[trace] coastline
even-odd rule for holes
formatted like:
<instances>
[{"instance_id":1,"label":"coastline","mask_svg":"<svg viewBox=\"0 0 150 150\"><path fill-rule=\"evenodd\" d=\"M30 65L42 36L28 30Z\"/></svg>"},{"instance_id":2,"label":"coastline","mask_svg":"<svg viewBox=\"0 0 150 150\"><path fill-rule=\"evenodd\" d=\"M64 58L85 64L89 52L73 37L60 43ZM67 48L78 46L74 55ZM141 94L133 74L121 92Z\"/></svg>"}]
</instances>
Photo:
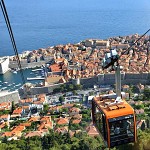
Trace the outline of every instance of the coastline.
<instances>
[{"instance_id":1,"label":"coastline","mask_svg":"<svg viewBox=\"0 0 150 150\"><path fill-rule=\"evenodd\" d=\"M105 52L109 52L110 46L113 48L117 48L119 55L129 47L130 43L134 42L137 38L141 37L137 34L133 35L126 36L120 37L112 37L108 39L104 40L96 39L87 39L80 42L76 44L70 44L53 46L45 48L41 48L37 50L27 51L22 52L22 54L19 54L21 62L22 68L25 69L39 67L47 63L49 65L45 67L47 67L50 69L50 73L55 74L59 76L63 73L63 77L62 82L68 82L71 80L77 83L79 77L82 85L82 79L85 80L96 77L102 74L104 74L105 77L99 77L102 78L92 82L95 84L99 80L103 84L107 77L111 73L107 70L102 72L101 64L101 60L104 56ZM122 56L120 64L125 67L124 68L123 72L126 72L127 74L131 74L130 79L143 79L144 76L140 77L141 73L145 73L148 74L148 70L149 64L148 66L149 55L146 55L146 51L141 49L140 45L146 43L147 48L150 44L150 36L146 35L142 40L140 44L133 47L136 49L138 48L142 50L136 50L135 56L133 56L133 50L130 50L129 57L126 55ZM10 56L10 68L16 69L18 67L15 56ZM142 67L137 70L130 66L134 63L134 67L139 67L135 65L135 63L139 62L141 66L142 65L146 64L147 70ZM25 76L27 80L27 78L35 78L35 76L30 76L31 71L27 71L29 72ZM113 75L106 80L113 84ZM137 61L134 60L140 59L138 58L142 56L142 59ZM135 77L136 73L137 73L139 77ZM4 80L2 82L8 82L10 81ZM71 72L69 76L67 72ZM49 85L52 83L46 83ZM9 79L11 76L9 74ZM49 75L50 79L52 77ZM129 61L132 60L132 62ZM61 67L61 69L58 68ZM141 54L142 51L142 55Z\"/></svg>"}]
</instances>

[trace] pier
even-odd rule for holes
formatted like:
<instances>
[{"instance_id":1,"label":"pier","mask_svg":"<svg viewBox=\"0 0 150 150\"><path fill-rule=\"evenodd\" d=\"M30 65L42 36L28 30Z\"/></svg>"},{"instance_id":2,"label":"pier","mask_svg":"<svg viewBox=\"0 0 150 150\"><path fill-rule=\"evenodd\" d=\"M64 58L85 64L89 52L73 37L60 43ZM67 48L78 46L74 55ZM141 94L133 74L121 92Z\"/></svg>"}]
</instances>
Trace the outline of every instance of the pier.
<instances>
[{"instance_id":1,"label":"pier","mask_svg":"<svg viewBox=\"0 0 150 150\"><path fill-rule=\"evenodd\" d=\"M40 69L35 69L31 71L33 72L44 70L41 68L42 69L38 68Z\"/></svg>"},{"instance_id":2,"label":"pier","mask_svg":"<svg viewBox=\"0 0 150 150\"><path fill-rule=\"evenodd\" d=\"M40 77L37 77L33 78L27 78L27 80L44 80L45 78Z\"/></svg>"}]
</instances>

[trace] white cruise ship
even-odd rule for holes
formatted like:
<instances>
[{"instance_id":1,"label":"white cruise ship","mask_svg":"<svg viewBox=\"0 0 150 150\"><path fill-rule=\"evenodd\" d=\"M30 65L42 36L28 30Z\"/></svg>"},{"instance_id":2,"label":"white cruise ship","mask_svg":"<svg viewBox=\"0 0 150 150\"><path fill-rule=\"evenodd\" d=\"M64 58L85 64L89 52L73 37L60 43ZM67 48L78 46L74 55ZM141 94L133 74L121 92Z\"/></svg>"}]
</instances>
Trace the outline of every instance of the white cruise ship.
<instances>
[{"instance_id":1,"label":"white cruise ship","mask_svg":"<svg viewBox=\"0 0 150 150\"><path fill-rule=\"evenodd\" d=\"M6 73L9 69L9 57L7 56L5 57L0 57L0 74L2 74Z\"/></svg>"}]
</instances>

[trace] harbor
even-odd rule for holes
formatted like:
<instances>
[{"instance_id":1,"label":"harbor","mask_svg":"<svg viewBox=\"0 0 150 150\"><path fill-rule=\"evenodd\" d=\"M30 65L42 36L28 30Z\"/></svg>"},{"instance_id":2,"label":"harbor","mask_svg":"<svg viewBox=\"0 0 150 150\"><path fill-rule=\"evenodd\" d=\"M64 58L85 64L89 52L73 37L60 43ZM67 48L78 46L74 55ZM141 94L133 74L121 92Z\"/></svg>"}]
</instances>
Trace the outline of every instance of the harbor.
<instances>
[{"instance_id":1,"label":"harbor","mask_svg":"<svg viewBox=\"0 0 150 150\"><path fill-rule=\"evenodd\" d=\"M21 87L23 86L22 80L21 78L20 71L14 71L16 72L8 71L5 74L1 75L0 76L0 91L8 90L9 91L13 91L17 90ZM36 72L35 69L33 73L32 70L34 69L24 69L23 72L25 77L26 77L25 79L26 83L29 82L33 84L37 84L41 82L43 81L41 80L35 80L38 79L40 76L40 72L37 70ZM43 77L40 78L44 79ZM27 80L29 79L30 81Z\"/></svg>"}]
</instances>

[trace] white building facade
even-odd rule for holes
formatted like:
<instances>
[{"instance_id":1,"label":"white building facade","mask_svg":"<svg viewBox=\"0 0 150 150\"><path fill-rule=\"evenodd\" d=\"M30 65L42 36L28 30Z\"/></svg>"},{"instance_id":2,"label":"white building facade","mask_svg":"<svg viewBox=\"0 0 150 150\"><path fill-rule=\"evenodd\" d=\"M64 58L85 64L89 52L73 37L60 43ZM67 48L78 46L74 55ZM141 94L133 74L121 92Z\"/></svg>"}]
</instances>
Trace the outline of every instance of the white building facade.
<instances>
[{"instance_id":1,"label":"white building facade","mask_svg":"<svg viewBox=\"0 0 150 150\"><path fill-rule=\"evenodd\" d=\"M1 57L0 60L0 74L2 74L6 73L9 69L9 57L8 56L6 57Z\"/></svg>"}]
</instances>

